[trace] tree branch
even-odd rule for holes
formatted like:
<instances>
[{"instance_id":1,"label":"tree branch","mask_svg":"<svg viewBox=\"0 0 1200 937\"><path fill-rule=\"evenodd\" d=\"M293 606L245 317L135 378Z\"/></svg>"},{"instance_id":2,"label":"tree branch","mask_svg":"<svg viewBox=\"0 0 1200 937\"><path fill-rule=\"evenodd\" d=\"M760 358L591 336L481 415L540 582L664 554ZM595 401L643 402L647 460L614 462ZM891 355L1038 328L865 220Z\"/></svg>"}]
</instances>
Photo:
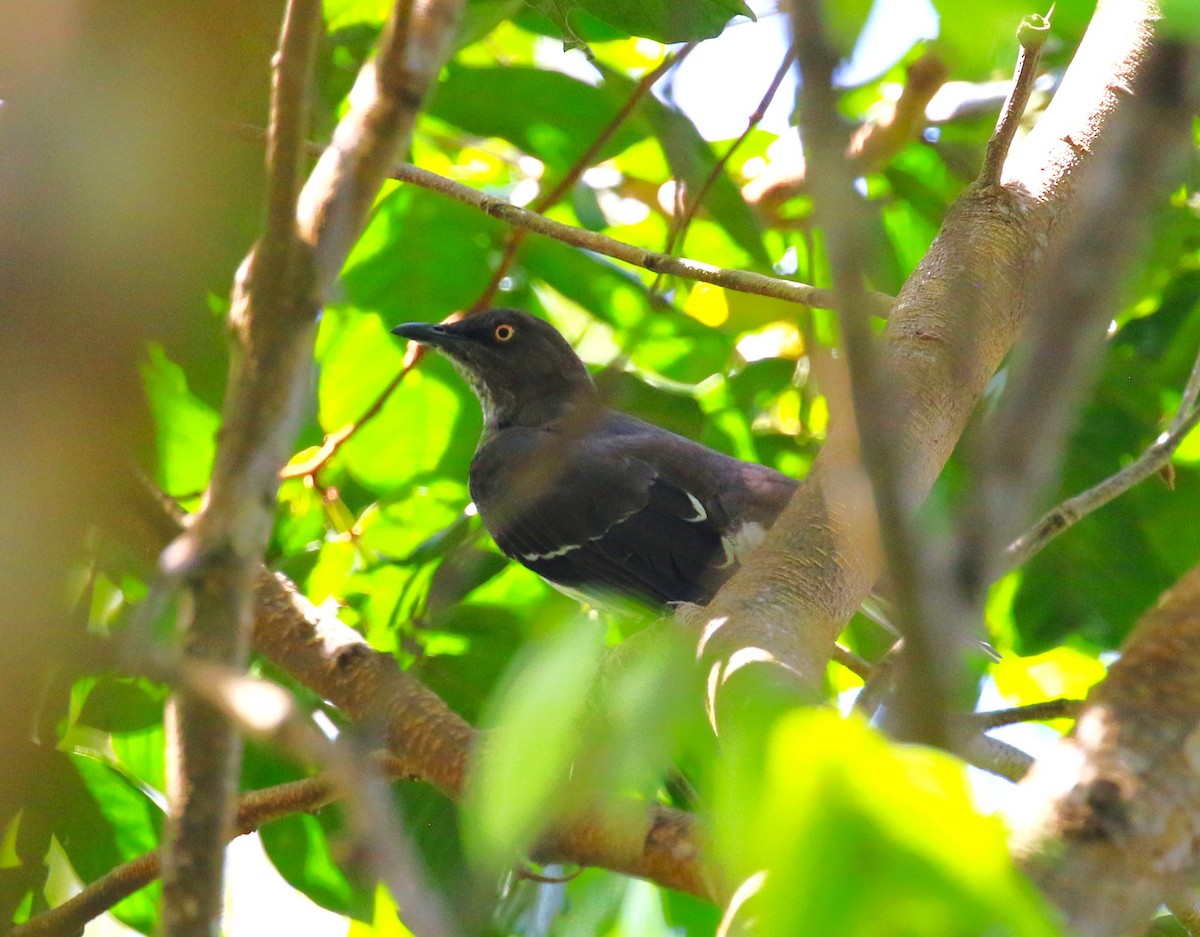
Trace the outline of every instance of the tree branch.
<instances>
[{"instance_id":1,"label":"tree branch","mask_svg":"<svg viewBox=\"0 0 1200 937\"><path fill-rule=\"evenodd\" d=\"M1118 472L1087 490L1064 501L1049 511L1005 549L1002 564L1005 571L1018 568L1068 528L1167 466L1175 451L1187 436L1200 422L1200 356L1198 356L1186 386L1178 409L1169 427L1134 461Z\"/></svg>"},{"instance_id":2,"label":"tree branch","mask_svg":"<svg viewBox=\"0 0 1200 937\"><path fill-rule=\"evenodd\" d=\"M864 509L874 512L892 589L899 631L905 638L895 702L896 727L902 737L946 747L949 741L946 718L952 693L950 663L957 663L957 655L945 653L949 631L940 608L931 601L927 570L932 566L927 545L914 524L916 501L910 495L910 468L892 438L892 427L898 423L891 391L894 381L878 348L862 300L866 248L860 237L865 228L865 206L855 192L852 167L844 157L848 138L839 116L832 74L838 57L825 42L819 4L812 0L797 0L792 9L794 36L801 71L797 107L803 115L802 132L809 181L819 221L825 229L839 321L851 382L853 413L835 416L856 438L870 489Z\"/></svg>"},{"instance_id":3,"label":"tree branch","mask_svg":"<svg viewBox=\"0 0 1200 937\"><path fill-rule=\"evenodd\" d=\"M478 733L389 655L373 650L355 630L309 603L285 577L260 567L256 588L254 649L361 725L383 726L389 754L376 756L388 777L427 782L455 801L461 797L470 753L479 740ZM712 900L720 891L704 867L702 836L694 819L686 812L620 797L598 810L576 814L547 831L531 851L535 859L602 867ZM119 867L87 887L78 895L14 930L8 937L71 933L159 875L158 853L152 853ZM275 818L317 808L343 795L335 775L327 775L247 794L238 801L237 831L248 832ZM147 483L121 531L150 559L181 531L178 509Z\"/></svg>"},{"instance_id":4,"label":"tree branch","mask_svg":"<svg viewBox=\"0 0 1200 937\"><path fill-rule=\"evenodd\" d=\"M627 120L644 97L667 72L682 62L696 46L694 42L684 46L677 52L666 55L658 66L646 73L607 124L557 183L549 190L537 198L529 210L540 215L559 201L576 183L604 146ZM485 309L491 302L519 249L529 233L529 229L517 228L509 232L504 253L491 279L467 312Z\"/></svg>"},{"instance_id":5,"label":"tree branch","mask_svg":"<svg viewBox=\"0 0 1200 937\"><path fill-rule=\"evenodd\" d=\"M832 308L834 301L831 291L804 284L743 270L727 269L634 246L596 233L557 222L410 164L399 164L392 172L392 178L424 187L476 208L508 224L628 263L650 271L713 284L732 290L771 297L820 308ZM884 294L872 293L868 298L872 312L878 315L886 315L894 300Z\"/></svg>"},{"instance_id":6,"label":"tree branch","mask_svg":"<svg viewBox=\"0 0 1200 937\"><path fill-rule=\"evenodd\" d=\"M238 272L230 317L234 345L230 377L211 483L196 521L162 554L164 571L189 583L187 654L236 668L246 665L253 608L250 587L269 535L280 467L285 463L309 387L317 308L343 264L390 165L408 142L419 107L448 50L462 0L399 1L381 37L376 58L361 70L348 112L292 208L304 139L313 59L322 19L317 0L291 0L285 15L268 134L270 200L265 235ZM178 770L170 771L173 809L166 856L164 883L164 931L170 937L208 937L218 919L222 847L227 838L240 748L231 727L202 702L192 707L188 693L181 695Z\"/></svg>"},{"instance_id":7,"label":"tree branch","mask_svg":"<svg viewBox=\"0 0 1200 937\"><path fill-rule=\"evenodd\" d=\"M1140 933L1160 902L1181 893L1200 876L1200 852L1194 832L1194 819L1200 812L1200 776L1196 771L1195 738L1200 719L1200 566L1183 576L1139 621L1106 679L1092 691L1072 733L1037 763L1017 789L1020 797L1008 815L1017 855L1036 884L1063 911L1072 932L1086 937L1110 937Z\"/></svg>"},{"instance_id":8,"label":"tree branch","mask_svg":"<svg viewBox=\"0 0 1200 937\"><path fill-rule=\"evenodd\" d=\"M288 0L275 66L267 147L267 204L264 234L239 273L232 315L236 357L224 418L224 434L201 522L163 555L164 571L186 582L190 601L181 605L180 623L187 655L231 668L244 668L248 657L250 624L249 577L265 545L276 483L268 461L273 451L281 456L298 414L297 374L304 373L304 348L294 345L281 374L263 381L259 358L277 355L275 334L287 330L287 320L311 321L316 309L308 287L312 277L311 260L297 233L294 207L308 124L313 64L322 24L319 0ZM230 835L242 748L234 726L205 699L186 688L167 706L169 810L166 824L162 926L166 937L206 937L216 929L221 913L224 846Z\"/></svg>"},{"instance_id":9,"label":"tree branch","mask_svg":"<svg viewBox=\"0 0 1200 937\"><path fill-rule=\"evenodd\" d=\"M1049 249L1030 292L1031 332L1011 370L1007 393L983 434L976 492L960 538L960 577L977 609L982 607L984 590L1005 567L1004 545L1024 524L1057 475L1080 401L1093 382L1108 326L1123 291L1125 278L1151 234L1152 217L1192 152L1190 123L1198 91L1189 87L1188 54L1181 47L1165 44L1149 49L1142 71L1131 82L1132 95L1089 165L1078 172L1078 205L1062 235Z\"/></svg>"},{"instance_id":10,"label":"tree branch","mask_svg":"<svg viewBox=\"0 0 1200 937\"><path fill-rule=\"evenodd\" d=\"M1001 180L1001 173L1035 84L1040 57L1050 30L1050 22L1048 18L1035 14L1023 21L1018 31L1020 47L1012 85L1000 113L995 130L987 148L984 165L978 180L980 185L999 185Z\"/></svg>"},{"instance_id":11,"label":"tree branch","mask_svg":"<svg viewBox=\"0 0 1200 937\"><path fill-rule=\"evenodd\" d=\"M880 341L897 417L890 434L900 460L911 467L907 498L924 498L959 438L982 391L1011 346L1025 318L1029 270L1042 245L1058 241L1061 221L1077 209L1079 172L1094 160L1092 150L1129 98L1112 89L1127 84L1139 69L1156 8L1148 1L1102 0L1060 92L1035 129L1012 149L1003 186L973 186L952 209L932 247L903 288ZM782 680L818 688L836 636L874 584L882 565L865 480L852 473L857 445L846 427L834 425L809 475L755 554L723 588L701 616L684 616L711 655L727 660L746 648L777 662Z\"/></svg>"},{"instance_id":12,"label":"tree branch","mask_svg":"<svg viewBox=\"0 0 1200 937\"><path fill-rule=\"evenodd\" d=\"M96 881L88 884L76 895L9 931L7 937L60 937L81 933L87 923L155 880L161 872L161 850L153 850L115 868ZM297 813L314 811L335 801L339 795L338 788L327 774L244 794L238 799L236 819L230 838L252 832L272 821ZM410 776L406 768L398 759L385 756L375 759L378 769L390 777L402 779Z\"/></svg>"},{"instance_id":13,"label":"tree branch","mask_svg":"<svg viewBox=\"0 0 1200 937\"><path fill-rule=\"evenodd\" d=\"M703 204L716 181L725 172L728 162L754 129L764 118L771 103L795 61L795 47L790 47L755 111L748 117L746 127L741 134L725 151L721 158L716 162L696 193L688 202L686 209L674 219L670 229L665 253L673 254L676 247L681 243L694 216Z\"/></svg>"}]
</instances>

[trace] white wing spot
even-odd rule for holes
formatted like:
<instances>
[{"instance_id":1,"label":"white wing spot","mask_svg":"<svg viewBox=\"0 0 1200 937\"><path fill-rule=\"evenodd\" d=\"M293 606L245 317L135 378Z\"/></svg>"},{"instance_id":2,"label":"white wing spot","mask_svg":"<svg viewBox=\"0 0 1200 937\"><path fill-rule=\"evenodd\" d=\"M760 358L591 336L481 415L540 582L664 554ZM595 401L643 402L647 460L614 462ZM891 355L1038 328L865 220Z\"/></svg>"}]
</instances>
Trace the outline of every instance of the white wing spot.
<instances>
[{"instance_id":1,"label":"white wing spot","mask_svg":"<svg viewBox=\"0 0 1200 937\"><path fill-rule=\"evenodd\" d=\"M558 558L580 548L580 544L568 544L568 545L539 554L537 553L526 553L520 554L521 558L528 562L536 562L542 560Z\"/></svg>"},{"instance_id":2,"label":"white wing spot","mask_svg":"<svg viewBox=\"0 0 1200 937\"><path fill-rule=\"evenodd\" d=\"M685 518L686 522L695 523L703 522L708 519L708 513L698 499L689 492L684 491L696 513L696 516L692 518Z\"/></svg>"}]
</instances>

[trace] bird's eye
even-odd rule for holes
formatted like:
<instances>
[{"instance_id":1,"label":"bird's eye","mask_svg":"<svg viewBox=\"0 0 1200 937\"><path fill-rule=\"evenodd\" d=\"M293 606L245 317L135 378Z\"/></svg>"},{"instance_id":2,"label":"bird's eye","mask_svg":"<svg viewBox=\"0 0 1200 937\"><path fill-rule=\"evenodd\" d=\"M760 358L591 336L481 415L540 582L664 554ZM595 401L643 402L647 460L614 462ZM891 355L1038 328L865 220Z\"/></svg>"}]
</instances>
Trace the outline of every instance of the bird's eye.
<instances>
[{"instance_id":1,"label":"bird's eye","mask_svg":"<svg viewBox=\"0 0 1200 937\"><path fill-rule=\"evenodd\" d=\"M513 338L516 330L512 325L505 323L501 323L495 327L493 334L495 339L500 342L507 342Z\"/></svg>"}]
</instances>

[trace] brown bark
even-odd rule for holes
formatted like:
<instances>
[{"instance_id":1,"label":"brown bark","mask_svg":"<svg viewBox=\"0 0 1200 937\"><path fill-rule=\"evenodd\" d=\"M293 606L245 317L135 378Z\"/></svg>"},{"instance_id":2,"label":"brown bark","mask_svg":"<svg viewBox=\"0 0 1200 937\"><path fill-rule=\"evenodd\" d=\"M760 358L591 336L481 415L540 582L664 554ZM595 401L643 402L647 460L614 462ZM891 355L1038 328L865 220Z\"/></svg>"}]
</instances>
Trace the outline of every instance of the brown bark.
<instances>
[{"instance_id":1,"label":"brown bark","mask_svg":"<svg viewBox=\"0 0 1200 937\"><path fill-rule=\"evenodd\" d=\"M394 657L373 650L358 633L332 615L322 615L284 578L264 571L257 586L258 608L253 641L257 650L357 721L383 723L390 751L419 779L428 782L453 799L461 798L471 751L479 734L415 677L400 668ZM701 848L696 824L689 815L665 807L618 799L615 805L570 818L548 831L533 852L541 861L568 861L584 865L597 865L701 896L715 896L701 865Z\"/></svg>"},{"instance_id":2,"label":"brown bark","mask_svg":"<svg viewBox=\"0 0 1200 937\"><path fill-rule=\"evenodd\" d=\"M1105 681L1091 693L1072 733L1037 763L1019 787L1020 797L1011 814L1015 850L1032 879L1061 910L1075 933L1097 937L1142 933L1156 907L1200 877L1200 844L1196 836L1196 819L1200 812L1200 571L1199 566L1180 579L1138 623Z\"/></svg>"},{"instance_id":3,"label":"brown bark","mask_svg":"<svg viewBox=\"0 0 1200 937\"><path fill-rule=\"evenodd\" d=\"M1000 186L975 186L954 206L929 252L903 287L880 344L882 372L891 375L897 421L892 431L910 501L920 500L929 490L959 438L979 397L1016 338L1026 311L1025 291L1043 249L1073 210L1077 173L1105 147L1105 131L1141 67L1157 13L1154 3L1103 0L1057 95L1033 132L1013 149ZM751 562L729 581L710 606L683 616L704 635L702 643L720 686L743 660L767 661L784 672L784 681L810 688L818 687L836 635L881 574L881 553L869 487L860 467L855 429L844 418L834 423L814 468Z\"/></svg>"}]
</instances>

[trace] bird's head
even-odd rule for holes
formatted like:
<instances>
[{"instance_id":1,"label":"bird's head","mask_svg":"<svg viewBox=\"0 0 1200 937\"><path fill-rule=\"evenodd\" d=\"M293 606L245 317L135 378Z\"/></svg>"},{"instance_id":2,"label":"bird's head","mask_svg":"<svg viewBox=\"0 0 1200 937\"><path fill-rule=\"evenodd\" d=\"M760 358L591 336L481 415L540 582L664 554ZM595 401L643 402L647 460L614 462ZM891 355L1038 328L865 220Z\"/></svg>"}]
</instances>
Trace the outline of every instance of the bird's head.
<instances>
[{"instance_id":1,"label":"bird's head","mask_svg":"<svg viewBox=\"0 0 1200 937\"><path fill-rule=\"evenodd\" d=\"M596 393L586 368L564 337L550 324L526 313L510 309L491 309L448 324L406 323L391 329L394 334L431 347L444 354L471 385L481 403L486 428L496 429L514 425L536 426L561 415L582 400L590 399Z\"/></svg>"}]
</instances>

